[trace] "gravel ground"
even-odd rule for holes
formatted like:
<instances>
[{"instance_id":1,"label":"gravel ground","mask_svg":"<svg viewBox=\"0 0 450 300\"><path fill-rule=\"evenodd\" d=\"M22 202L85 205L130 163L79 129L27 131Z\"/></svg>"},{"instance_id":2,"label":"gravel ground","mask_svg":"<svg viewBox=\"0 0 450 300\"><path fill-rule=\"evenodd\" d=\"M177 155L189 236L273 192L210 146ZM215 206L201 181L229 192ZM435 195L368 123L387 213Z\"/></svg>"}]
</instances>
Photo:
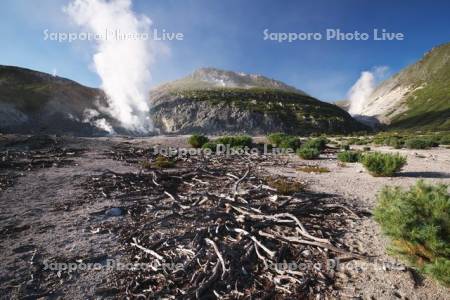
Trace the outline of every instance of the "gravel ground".
<instances>
[{"instance_id":1,"label":"gravel ground","mask_svg":"<svg viewBox=\"0 0 450 300\"><path fill-rule=\"evenodd\" d=\"M313 174L295 171L295 168L269 169L269 172L296 178L307 183L309 188L314 191L331 193L340 195L356 203L361 207L368 210L372 209L376 203L376 195L384 185L392 185L408 187L420 179L433 183L443 183L450 184L450 150L445 148L437 148L429 150L394 150L387 147L371 147L376 151L400 153L407 156L408 163L397 177L385 178L372 176L366 172L360 163L346 163L344 167L340 166L334 156L324 157L319 160L305 161L293 156L291 160L299 165L315 165L328 168L330 173ZM381 233L378 224L371 218L365 218L354 224L344 238L345 244L354 245L355 249L377 257L377 263L354 262L343 267L344 272L341 272L341 287L347 291L348 298L357 297L369 299L449 299L448 294L449 290L425 278L417 278L417 274L410 271L394 258L387 255L385 251L388 241Z\"/></svg>"}]
</instances>

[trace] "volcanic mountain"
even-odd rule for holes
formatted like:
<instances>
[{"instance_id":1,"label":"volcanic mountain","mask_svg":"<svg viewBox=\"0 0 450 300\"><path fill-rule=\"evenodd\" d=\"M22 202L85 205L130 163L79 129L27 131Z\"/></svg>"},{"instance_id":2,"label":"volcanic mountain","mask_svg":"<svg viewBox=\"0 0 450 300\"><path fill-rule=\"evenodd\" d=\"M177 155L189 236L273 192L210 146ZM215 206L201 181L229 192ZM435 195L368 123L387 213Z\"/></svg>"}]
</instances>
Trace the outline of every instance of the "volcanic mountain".
<instances>
[{"instance_id":1,"label":"volcanic mountain","mask_svg":"<svg viewBox=\"0 0 450 300\"><path fill-rule=\"evenodd\" d=\"M304 92L282 82L259 75L239 73L211 68L202 68L186 77L160 86L151 91L150 96L152 104L151 114L154 124L163 133L179 134L195 132L209 134L239 133L258 134L280 131L292 134L309 134L314 132L343 133L367 129L356 121L346 112L335 105L317 100Z\"/></svg>"}]
</instances>

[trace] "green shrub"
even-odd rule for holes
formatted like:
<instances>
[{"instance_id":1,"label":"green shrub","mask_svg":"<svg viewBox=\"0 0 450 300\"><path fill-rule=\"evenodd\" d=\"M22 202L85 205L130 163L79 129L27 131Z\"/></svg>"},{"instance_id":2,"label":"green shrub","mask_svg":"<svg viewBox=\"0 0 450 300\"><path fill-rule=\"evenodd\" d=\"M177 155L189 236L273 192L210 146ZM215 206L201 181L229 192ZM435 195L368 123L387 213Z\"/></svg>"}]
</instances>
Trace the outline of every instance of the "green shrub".
<instances>
[{"instance_id":1,"label":"green shrub","mask_svg":"<svg viewBox=\"0 0 450 300\"><path fill-rule=\"evenodd\" d=\"M317 138L315 138L307 140L303 146L303 147L308 148L312 148L316 149L320 152L324 150L326 148L326 144L329 142L327 138L321 137Z\"/></svg>"},{"instance_id":2,"label":"green shrub","mask_svg":"<svg viewBox=\"0 0 450 300\"><path fill-rule=\"evenodd\" d=\"M202 149L209 149L213 152L216 152L217 148L217 143L214 141L210 141L203 144Z\"/></svg>"},{"instance_id":3,"label":"green shrub","mask_svg":"<svg viewBox=\"0 0 450 300\"><path fill-rule=\"evenodd\" d=\"M445 135L440 138L439 143L439 144L444 145L450 145L450 133L449 135Z\"/></svg>"},{"instance_id":4,"label":"green shrub","mask_svg":"<svg viewBox=\"0 0 450 300\"><path fill-rule=\"evenodd\" d=\"M273 133L268 135L267 138L267 139L269 142L270 143L277 147L281 144L282 141L286 139L286 138L290 136L284 133L280 133L280 132L278 133Z\"/></svg>"},{"instance_id":5,"label":"green shrub","mask_svg":"<svg viewBox=\"0 0 450 300\"><path fill-rule=\"evenodd\" d=\"M301 142L299 138L293 137L288 137L281 141L282 142L278 145L280 149L281 148L287 149L288 148L293 149L295 152L301 146Z\"/></svg>"},{"instance_id":6,"label":"green shrub","mask_svg":"<svg viewBox=\"0 0 450 300\"><path fill-rule=\"evenodd\" d=\"M441 139L441 136L437 135L430 135L432 136L427 136L426 139L428 139L430 141L431 145L431 147L438 147L440 143Z\"/></svg>"},{"instance_id":7,"label":"green shrub","mask_svg":"<svg viewBox=\"0 0 450 300\"><path fill-rule=\"evenodd\" d=\"M188 142L192 147L197 148L201 148L204 144L208 142L209 140L206 136L195 134L193 134L193 135L189 137Z\"/></svg>"},{"instance_id":8,"label":"green shrub","mask_svg":"<svg viewBox=\"0 0 450 300\"><path fill-rule=\"evenodd\" d=\"M450 196L447 191L448 185L428 185L419 180L416 185L405 191L397 187L385 187L378 196L378 203L374 211L374 218L381 225L382 231L392 239L391 251L405 258L415 267L436 279L445 285L450 286Z\"/></svg>"},{"instance_id":9,"label":"green shrub","mask_svg":"<svg viewBox=\"0 0 450 300\"><path fill-rule=\"evenodd\" d=\"M352 137L347 140L347 143L350 145L365 145L369 143L370 141L369 139L363 138Z\"/></svg>"},{"instance_id":10,"label":"green shrub","mask_svg":"<svg viewBox=\"0 0 450 300\"><path fill-rule=\"evenodd\" d=\"M311 148L305 147L304 146L297 150L297 154L303 159L307 159L307 160L319 158L320 152L319 150L315 148Z\"/></svg>"},{"instance_id":11,"label":"green shrub","mask_svg":"<svg viewBox=\"0 0 450 300\"><path fill-rule=\"evenodd\" d=\"M392 154L376 152L371 153L367 153L363 154L360 160L366 169L374 176L385 176L389 177L400 171L402 167L406 164L406 157L402 156L398 154Z\"/></svg>"},{"instance_id":12,"label":"green shrub","mask_svg":"<svg viewBox=\"0 0 450 300\"><path fill-rule=\"evenodd\" d=\"M404 146L404 142L402 138L395 136L391 136L393 137L389 137L384 140L384 145L392 147L395 149L400 149Z\"/></svg>"},{"instance_id":13,"label":"green shrub","mask_svg":"<svg viewBox=\"0 0 450 300\"><path fill-rule=\"evenodd\" d=\"M221 137L215 140L216 145L217 144L230 145L231 148L238 148L251 147L252 145L252 138L249 136L243 135L240 135L236 136L227 136Z\"/></svg>"},{"instance_id":14,"label":"green shrub","mask_svg":"<svg viewBox=\"0 0 450 300\"><path fill-rule=\"evenodd\" d=\"M337 159L342 162L348 162L350 163L357 162L360 160L361 154L359 151L344 151L337 154Z\"/></svg>"},{"instance_id":15,"label":"green shrub","mask_svg":"<svg viewBox=\"0 0 450 300\"><path fill-rule=\"evenodd\" d=\"M277 147L286 149L289 148L294 150L295 152L301 146L301 142L299 138L289 135L282 133L274 133L267 136L268 141L272 144Z\"/></svg>"},{"instance_id":16,"label":"green shrub","mask_svg":"<svg viewBox=\"0 0 450 300\"><path fill-rule=\"evenodd\" d=\"M172 160L166 157L162 156L158 156L155 161L153 165L154 167L159 168L171 168L175 166L175 161Z\"/></svg>"},{"instance_id":17,"label":"green shrub","mask_svg":"<svg viewBox=\"0 0 450 300\"><path fill-rule=\"evenodd\" d=\"M411 138L405 141L405 143L406 147L409 149L427 149L433 146L433 142L431 140L422 138Z\"/></svg>"},{"instance_id":18,"label":"green shrub","mask_svg":"<svg viewBox=\"0 0 450 300\"><path fill-rule=\"evenodd\" d=\"M296 169L298 171L304 172L307 173L329 173L330 171L328 168L324 167L316 166L318 165L312 166L308 165L306 166L301 166Z\"/></svg>"},{"instance_id":19,"label":"green shrub","mask_svg":"<svg viewBox=\"0 0 450 300\"><path fill-rule=\"evenodd\" d=\"M278 191L277 192L283 195L290 195L303 191L305 188L305 184L300 182L291 180L286 178L267 178L267 184L273 188L274 188Z\"/></svg>"},{"instance_id":20,"label":"green shrub","mask_svg":"<svg viewBox=\"0 0 450 300\"><path fill-rule=\"evenodd\" d=\"M432 262L424 265L423 270L426 274L429 274L438 281L442 283L444 285L448 287L450 287L450 259L438 257Z\"/></svg>"}]
</instances>

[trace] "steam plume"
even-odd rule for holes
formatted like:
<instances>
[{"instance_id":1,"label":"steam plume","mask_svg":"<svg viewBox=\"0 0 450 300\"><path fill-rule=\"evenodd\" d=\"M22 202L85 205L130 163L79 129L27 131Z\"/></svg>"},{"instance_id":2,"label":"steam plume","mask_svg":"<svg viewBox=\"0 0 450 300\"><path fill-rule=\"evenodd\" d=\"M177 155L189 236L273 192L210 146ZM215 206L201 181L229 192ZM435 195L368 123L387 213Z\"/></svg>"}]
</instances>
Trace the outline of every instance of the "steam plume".
<instances>
[{"instance_id":1,"label":"steam plume","mask_svg":"<svg viewBox=\"0 0 450 300\"><path fill-rule=\"evenodd\" d=\"M370 71L362 71L360 78L356 82L351 88L348 93L348 97L350 104L349 113L352 115L356 115L361 114L370 96L373 92L376 86L381 80L385 78L389 69L387 66L378 66L380 67L375 67Z\"/></svg>"},{"instance_id":2,"label":"steam plume","mask_svg":"<svg viewBox=\"0 0 450 300\"><path fill-rule=\"evenodd\" d=\"M153 60L153 52L145 39L133 39L102 38L94 40L96 48L93 57L93 62L96 71L101 79L101 86L108 97L110 114L121 122L125 128L142 133L152 131L152 125L149 115L149 108L147 98L147 93L151 76L150 71L150 66ZM151 22L147 16L138 16L131 10L131 0L74 0L63 9L77 25L96 35L103 36L108 32L119 31L124 34L149 34Z\"/></svg>"}]
</instances>

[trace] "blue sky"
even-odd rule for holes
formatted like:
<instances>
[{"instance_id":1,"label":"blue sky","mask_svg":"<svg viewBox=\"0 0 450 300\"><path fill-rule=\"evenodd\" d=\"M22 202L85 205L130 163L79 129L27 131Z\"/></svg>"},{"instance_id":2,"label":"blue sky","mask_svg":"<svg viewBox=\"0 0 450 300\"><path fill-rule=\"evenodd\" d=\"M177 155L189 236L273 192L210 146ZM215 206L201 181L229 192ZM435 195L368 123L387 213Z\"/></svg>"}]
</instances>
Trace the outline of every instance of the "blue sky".
<instances>
[{"instance_id":1,"label":"blue sky","mask_svg":"<svg viewBox=\"0 0 450 300\"><path fill-rule=\"evenodd\" d=\"M392 74L419 59L423 54L434 46L450 41L450 0L433 1L401 0L396 1L342 0L285 1L265 0L244 1L238 0L134 0L132 9L139 14L144 14L152 20L154 28L171 32L182 32L185 40L165 42L170 53L158 55L152 67L152 86L187 75L197 68L207 66L230 70L261 74L280 80L304 90L314 96L324 100L335 100L344 98L348 90L357 79L362 71L378 66L388 66ZM89 86L98 86L101 82L91 65L93 47L88 42L64 43L43 40L43 30L66 31L73 27L61 8L70 1L56 0L7 0L0 3L0 31L1 37L0 64L15 65L51 73L56 69L59 76L67 77ZM400 41L299 41L289 43L263 40L263 30L268 28L270 32L323 32L328 28L339 28L345 32L372 32L374 28L403 33L406 40Z\"/></svg>"}]
</instances>

